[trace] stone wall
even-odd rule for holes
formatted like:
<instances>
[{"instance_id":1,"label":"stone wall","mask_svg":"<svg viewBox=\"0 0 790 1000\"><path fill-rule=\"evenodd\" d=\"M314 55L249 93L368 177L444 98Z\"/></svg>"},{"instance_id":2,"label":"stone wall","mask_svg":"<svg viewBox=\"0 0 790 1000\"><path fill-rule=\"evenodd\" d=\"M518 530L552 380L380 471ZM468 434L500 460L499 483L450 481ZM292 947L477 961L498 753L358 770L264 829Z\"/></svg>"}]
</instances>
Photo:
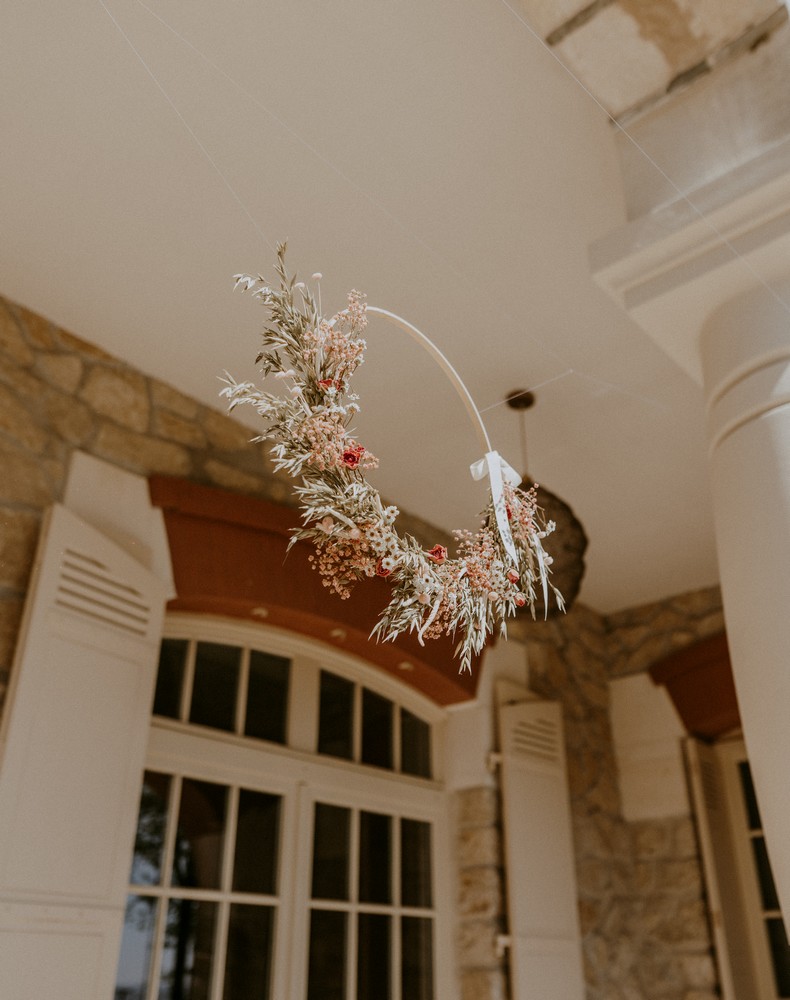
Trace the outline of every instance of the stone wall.
<instances>
[{"instance_id":1,"label":"stone wall","mask_svg":"<svg viewBox=\"0 0 790 1000\"><path fill-rule=\"evenodd\" d=\"M630 824L622 818L609 717L609 679L646 670L657 659L724 629L719 588L709 588L603 617L578 604L566 617L547 622L519 622L512 631L529 644L530 686L539 696L563 702L563 706L588 1000L715 1000L717 985L703 886L700 855L691 818L686 815Z\"/></svg>"},{"instance_id":2,"label":"stone wall","mask_svg":"<svg viewBox=\"0 0 790 1000\"><path fill-rule=\"evenodd\" d=\"M645 671L653 664L671 654L700 640L724 631L724 622L721 594L717 586L673 597L667 600L625 609L605 618L608 669L610 677L620 677Z\"/></svg>"},{"instance_id":3,"label":"stone wall","mask_svg":"<svg viewBox=\"0 0 790 1000\"><path fill-rule=\"evenodd\" d=\"M195 481L261 497L282 504L293 504L293 495L287 480L273 475L264 445L249 442L254 433L222 413L202 405L160 381L145 376L102 351L28 311L0 298L0 591L0 709L3 701L43 511L63 496L70 455L76 448L143 476L155 473L187 477ZM405 515L400 521L416 538L449 544L450 538Z\"/></svg>"},{"instance_id":4,"label":"stone wall","mask_svg":"<svg viewBox=\"0 0 790 1000\"><path fill-rule=\"evenodd\" d=\"M718 591L710 590L603 618L581 605L556 622L516 623L511 632L529 645L532 684L537 694L563 702L589 1000L709 1000L712 984L710 942L705 928L697 852L687 818L629 826L621 817L608 711L608 679L644 669L660 656L722 628ZM132 369L99 350L21 308L0 299L0 703L6 685L43 511L63 494L70 456L76 447L139 474L170 473L283 503L291 499L287 483L273 476L262 446L249 444L250 432L225 416ZM460 935L463 1000L506 1000L509 993L505 963L496 956L496 935L504 930L501 843L496 792L483 788L459 793L456 800ZM435 541L435 531L404 517L408 531Z\"/></svg>"},{"instance_id":5,"label":"stone wall","mask_svg":"<svg viewBox=\"0 0 790 1000\"><path fill-rule=\"evenodd\" d=\"M457 952L461 983L461 1000L508 1000L506 962L497 953L497 936L505 932L504 887L499 800L497 792L491 786L460 790L455 796L456 850L458 877L458 927Z\"/></svg>"}]
</instances>

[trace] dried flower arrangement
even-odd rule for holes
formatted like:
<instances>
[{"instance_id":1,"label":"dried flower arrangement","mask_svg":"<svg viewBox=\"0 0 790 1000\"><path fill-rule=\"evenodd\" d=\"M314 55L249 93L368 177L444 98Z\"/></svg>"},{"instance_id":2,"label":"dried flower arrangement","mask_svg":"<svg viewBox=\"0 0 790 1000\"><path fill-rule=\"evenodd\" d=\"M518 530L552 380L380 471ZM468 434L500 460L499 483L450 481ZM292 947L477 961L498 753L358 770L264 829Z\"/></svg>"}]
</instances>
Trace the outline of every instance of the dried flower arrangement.
<instances>
[{"instance_id":1,"label":"dried flower arrangement","mask_svg":"<svg viewBox=\"0 0 790 1000\"><path fill-rule=\"evenodd\" d=\"M550 586L561 608L562 596L549 582L551 560L541 542L555 527L544 523L536 502L536 487L522 492L506 477L492 473L492 490L478 531L456 531L458 557L452 559L442 544L426 552L416 539L395 529L398 508L384 505L377 490L365 478L364 471L378 466L378 460L354 437L349 425L359 411L358 396L349 390L352 375L362 361L366 345L362 335L367 323L365 298L358 291L349 292L347 307L328 319L322 318L310 288L285 271L285 245L277 246L277 288L260 277L236 275L236 287L252 293L270 312L263 334L263 347L256 359L262 376L281 380L284 394L266 392L250 382L239 383L227 374L223 391L231 410L241 404L251 404L267 425L256 441L271 440L275 468L302 482L295 489L300 501L304 525L294 531L290 544L308 539L316 549L309 558L330 591L345 599L356 582L376 576L389 578L393 593L372 634L380 640L392 640L405 631L416 632L419 642L445 634L457 637L462 670L470 670L472 657L481 652L488 635L496 629L506 635L506 619L526 605L534 615L538 584L542 588L545 606Z\"/></svg>"}]
</instances>

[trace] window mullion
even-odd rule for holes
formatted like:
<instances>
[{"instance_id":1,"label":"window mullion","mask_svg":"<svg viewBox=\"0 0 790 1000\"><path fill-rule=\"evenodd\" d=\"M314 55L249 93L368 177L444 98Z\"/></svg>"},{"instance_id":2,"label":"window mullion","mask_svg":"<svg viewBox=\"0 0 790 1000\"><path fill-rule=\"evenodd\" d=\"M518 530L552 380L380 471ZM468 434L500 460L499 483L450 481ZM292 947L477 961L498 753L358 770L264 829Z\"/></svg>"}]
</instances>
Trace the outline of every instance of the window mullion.
<instances>
[{"instance_id":1,"label":"window mullion","mask_svg":"<svg viewBox=\"0 0 790 1000\"><path fill-rule=\"evenodd\" d=\"M361 763L362 755L362 686L355 683L354 688L353 713L352 725L353 727L353 749L352 758L354 762Z\"/></svg>"},{"instance_id":2,"label":"window mullion","mask_svg":"<svg viewBox=\"0 0 790 1000\"><path fill-rule=\"evenodd\" d=\"M229 893L232 889L233 868L238 819L239 791L238 786L229 786L227 793L228 797L227 806L224 844L220 880L220 885L222 893Z\"/></svg>"},{"instance_id":3,"label":"window mullion","mask_svg":"<svg viewBox=\"0 0 790 1000\"><path fill-rule=\"evenodd\" d=\"M161 883L163 891L159 899L151 960L148 999L155 1000L159 995L160 978L169 904L169 890L171 883L177 837L178 815L182 781L181 776L173 775L170 784L165 842L162 860Z\"/></svg>"},{"instance_id":4,"label":"window mullion","mask_svg":"<svg viewBox=\"0 0 790 1000\"><path fill-rule=\"evenodd\" d=\"M399 774L402 770L401 757L401 715L402 709L400 705L393 703L393 768L395 772Z\"/></svg>"},{"instance_id":5,"label":"window mullion","mask_svg":"<svg viewBox=\"0 0 790 1000\"><path fill-rule=\"evenodd\" d=\"M244 734L245 726L248 691L250 664L250 648L243 648L241 654L238 683L235 724L235 732L240 735Z\"/></svg>"},{"instance_id":6,"label":"window mullion","mask_svg":"<svg viewBox=\"0 0 790 1000\"><path fill-rule=\"evenodd\" d=\"M360 831L361 817L360 810L355 808L352 812L352 820L350 826L349 888L348 929L346 953L347 981L347 1000L355 1000L357 991L358 911L360 852ZM355 738L360 727L357 723L360 717L360 689L357 684L355 703Z\"/></svg>"},{"instance_id":7,"label":"window mullion","mask_svg":"<svg viewBox=\"0 0 790 1000\"><path fill-rule=\"evenodd\" d=\"M180 721L185 722L189 722L189 714L194 684L195 664L196 660L197 640L191 639L188 644L183 685L181 696L181 702L179 716Z\"/></svg>"},{"instance_id":8,"label":"window mullion","mask_svg":"<svg viewBox=\"0 0 790 1000\"><path fill-rule=\"evenodd\" d=\"M215 950L213 963L212 982L210 993L211 1000L221 1000L224 984L225 961L227 952L228 930L230 904L229 900L225 899L218 902L217 907L217 922L214 946Z\"/></svg>"},{"instance_id":9,"label":"window mullion","mask_svg":"<svg viewBox=\"0 0 790 1000\"><path fill-rule=\"evenodd\" d=\"M391 966L391 987L393 1000L398 1000L401 995L401 920L402 904L401 891L402 887L401 836L401 817L393 815L392 820L393 829L392 842L392 868L391 877L393 881L391 888L391 896L393 903L390 932Z\"/></svg>"}]
</instances>

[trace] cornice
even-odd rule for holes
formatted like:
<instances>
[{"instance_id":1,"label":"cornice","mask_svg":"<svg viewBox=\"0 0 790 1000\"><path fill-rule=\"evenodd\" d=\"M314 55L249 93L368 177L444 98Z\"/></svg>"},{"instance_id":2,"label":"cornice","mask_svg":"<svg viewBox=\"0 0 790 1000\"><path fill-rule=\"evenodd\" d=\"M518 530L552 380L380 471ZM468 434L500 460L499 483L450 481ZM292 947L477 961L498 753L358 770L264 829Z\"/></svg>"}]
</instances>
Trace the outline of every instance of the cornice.
<instances>
[{"instance_id":1,"label":"cornice","mask_svg":"<svg viewBox=\"0 0 790 1000\"><path fill-rule=\"evenodd\" d=\"M698 343L700 331L713 311L735 296L790 274L790 143L786 143L649 215L632 221L594 243L589 250L592 276L622 307L696 382L702 382Z\"/></svg>"}]
</instances>

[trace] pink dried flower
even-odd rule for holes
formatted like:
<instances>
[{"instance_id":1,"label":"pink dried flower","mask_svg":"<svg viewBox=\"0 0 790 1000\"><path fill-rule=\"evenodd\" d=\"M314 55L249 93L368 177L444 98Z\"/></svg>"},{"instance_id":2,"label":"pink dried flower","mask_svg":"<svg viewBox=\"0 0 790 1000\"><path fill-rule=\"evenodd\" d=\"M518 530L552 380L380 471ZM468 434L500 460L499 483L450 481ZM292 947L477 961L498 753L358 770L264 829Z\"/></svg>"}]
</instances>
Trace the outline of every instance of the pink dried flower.
<instances>
[{"instance_id":1,"label":"pink dried flower","mask_svg":"<svg viewBox=\"0 0 790 1000\"><path fill-rule=\"evenodd\" d=\"M446 547L440 544L436 544L427 554L427 558L438 564L441 564L445 562L447 558L448 552Z\"/></svg>"}]
</instances>

